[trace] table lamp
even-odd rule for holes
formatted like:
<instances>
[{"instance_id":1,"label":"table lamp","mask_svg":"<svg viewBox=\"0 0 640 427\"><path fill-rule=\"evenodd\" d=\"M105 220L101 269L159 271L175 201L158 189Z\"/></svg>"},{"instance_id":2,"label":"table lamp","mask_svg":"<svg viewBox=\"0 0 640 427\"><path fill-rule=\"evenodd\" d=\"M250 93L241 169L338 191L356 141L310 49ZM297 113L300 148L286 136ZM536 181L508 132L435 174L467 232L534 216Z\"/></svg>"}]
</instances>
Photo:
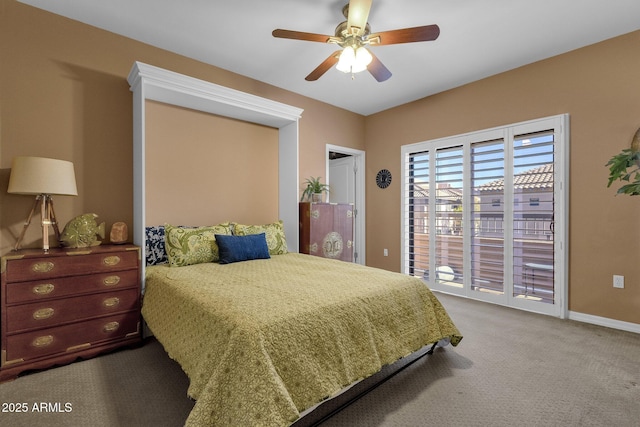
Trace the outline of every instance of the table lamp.
<instances>
[{"instance_id":1,"label":"table lamp","mask_svg":"<svg viewBox=\"0 0 640 427\"><path fill-rule=\"evenodd\" d=\"M7 192L13 194L36 195L34 204L14 248L17 251L38 205L40 203L43 238L42 247L46 253L49 249L49 225L53 228L57 239L59 240L60 234L53 207L52 195L77 195L77 190L73 163L68 161L46 158L21 156L13 159Z\"/></svg>"}]
</instances>

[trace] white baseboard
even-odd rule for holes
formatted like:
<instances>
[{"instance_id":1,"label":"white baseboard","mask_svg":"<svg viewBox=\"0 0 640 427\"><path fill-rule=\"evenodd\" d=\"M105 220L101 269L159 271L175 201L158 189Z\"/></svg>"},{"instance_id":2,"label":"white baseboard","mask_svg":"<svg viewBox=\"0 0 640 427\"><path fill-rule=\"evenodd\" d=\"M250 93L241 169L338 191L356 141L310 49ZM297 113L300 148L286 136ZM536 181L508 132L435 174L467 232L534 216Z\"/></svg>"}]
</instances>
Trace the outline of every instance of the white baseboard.
<instances>
[{"instance_id":1,"label":"white baseboard","mask_svg":"<svg viewBox=\"0 0 640 427\"><path fill-rule=\"evenodd\" d=\"M640 333L640 324L615 320L613 319L586 314L577 312L569 311L569 319L572 320L588 323L597 325L636 333Z\"/></svg>"}]
</instances>

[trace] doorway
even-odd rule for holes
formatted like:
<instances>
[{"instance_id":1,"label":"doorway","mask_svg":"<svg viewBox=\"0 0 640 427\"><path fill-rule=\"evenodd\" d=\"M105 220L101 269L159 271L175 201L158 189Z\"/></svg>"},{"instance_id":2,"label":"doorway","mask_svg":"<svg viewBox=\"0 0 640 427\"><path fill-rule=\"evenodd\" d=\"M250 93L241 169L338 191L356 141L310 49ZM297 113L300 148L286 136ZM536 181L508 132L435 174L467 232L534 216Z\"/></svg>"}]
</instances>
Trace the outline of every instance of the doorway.
<instances>
[{"instance_id":1,"label":"doorway","mask_svg":"<svg viewBox=\"0 0 640 427\"><path fill-rule=\"evenodd\" d=\"M364 179L365 165L365 151L328 144L326 144L326 171L327 181L331 189L327 200L332 203L352 203L354 207L354 262L365 265L366 261L365 252L365 183Z\"/></svg>"}]
</instances>

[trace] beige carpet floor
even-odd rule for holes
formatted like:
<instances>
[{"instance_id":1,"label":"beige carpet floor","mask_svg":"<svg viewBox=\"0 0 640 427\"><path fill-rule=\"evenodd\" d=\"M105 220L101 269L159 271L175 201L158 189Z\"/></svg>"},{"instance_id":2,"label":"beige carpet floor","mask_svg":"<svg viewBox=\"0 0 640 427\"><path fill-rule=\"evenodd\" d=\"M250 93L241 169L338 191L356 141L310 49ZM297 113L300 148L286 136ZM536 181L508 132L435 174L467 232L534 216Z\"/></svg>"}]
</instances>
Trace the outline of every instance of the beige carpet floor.
<instances>
[{"instance_id":1,"label":"beige carpet floor","mask_svg":"<svg viewBox=\"0 0 640 427\"><path fill-rule=\"evenodd\" d=\"M562 320L450 296L437 294L465 337L459 346L437 349L433 355L424 357L324 423L323 427L356 426L598 426L640 427L640 335L566 320ZM140 348L123 350L66 366L28 374L0 386L0 426L43 426L182 426L193 404L186 396L188 381L177 364L170 360L156 341L150 339ZM27 412L15 412L16 404L27 407Z\"/></svg>"}]
</instances>

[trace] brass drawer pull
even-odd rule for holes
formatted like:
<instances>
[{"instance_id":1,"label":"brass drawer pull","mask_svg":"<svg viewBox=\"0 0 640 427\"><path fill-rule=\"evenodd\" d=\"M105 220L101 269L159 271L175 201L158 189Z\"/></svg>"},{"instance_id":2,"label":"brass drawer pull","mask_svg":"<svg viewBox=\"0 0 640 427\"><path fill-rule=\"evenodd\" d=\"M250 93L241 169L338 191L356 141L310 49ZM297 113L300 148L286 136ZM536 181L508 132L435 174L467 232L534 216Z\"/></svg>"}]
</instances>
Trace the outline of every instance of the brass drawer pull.
<instances>
[{"instance_id":1,"label":"brass drawer pull","mask_svg":"<svg viewBox=\"0 0 640 427\"><path fill-rule=\"evenodd\" d=\"M113 321L115 322L110 322L104 325L103 327L103 331L106 332L112 332L116 331L119 327L119 322Z\"/></svg>"},{"instance_id":2,"label":"brass drawer pull","mask_svg":"<svg viewBox=\"0 0 640 427\"><path fill-rule=\"evenodd\" d=\"M47 284L43 284L37 285L32 288L32 292L37 295L45 295L49 294L53 291L55 287L54 284L49 283Z\"/></svg>"},{"instance_id":3,"label":"brass drawer pull","mask_svg":"<svg viewBox=\"0 0 640 427\"><path fill-rule=\"evenodd\" d=\"M54 312L54 308L45 308L37 310L33 313L33 318L36 320L44 320L49 318L53 316Z\"/></svg>"},{"instance_id":4,"label":"brass drawer pull","mask_svg":"<svg viewBox=\"0 0 640 427\"><path fill-rule=\"evenodd\" d=\"M115 275L111 276L106 277L103 281L103 284L106 286L113 286L117 285L120 281L121 279L119 276Z\"/></svg>"},{"instance_id":5,"label":"brass drawer pull","mask_svg":"<svg viewBox=\"0 0 640 427\"><path fill-rule=\"evenodd\" d=\"M51 335L44 335L46 336L42 336L35 338L32 342L32 346L38 348L40 348L48 346L52 344L55 338Z\"/></svg>"},{"instance_id":6,"label":"brass drawer pull","mask_svg":"<svg viewBox=\"0 0 640 427\"><path fill-rule=\"evenodd\" d=\"M118 256L114 255L112 256L108 256L103 259L103 263L108 266L114 266L118 264L121 260L122 259Z\"/></svg>"},{"instance_id":7,"label":"brass drawer pull","mask_svg":"<svg viewBox=\"0 0 640 427\"><path fill-rule=\"evenodd\" d=\"M85 349L91 347L91 343L85 343L81 344L69 347L66 350L66 352L71 352L80 350Z\"/></svg>"},{"instance_id":8,"label":"brass drawer pull","mask_svg":"<svg viewBox=\"0 0 640 427\"><path fill-rule=\"evenodd\" d=\"M103 301L103 306L109 308L117 306L120 302L119 298L117 297L111 297L113 298L108 298L104 300Z\"/></svg>"},{"instance_id":9,"label":"brass drawer pull","mask_svg":"<svg viewBox=\"0 0 640 427\"><path fill-rule=\"evenodd\" d=\"M43 273L50 272L54 267L54 263L47 261L45 262L40 262L36 263L31 266L31 270L36 273Z\"/></svg>"}]
</instances>

